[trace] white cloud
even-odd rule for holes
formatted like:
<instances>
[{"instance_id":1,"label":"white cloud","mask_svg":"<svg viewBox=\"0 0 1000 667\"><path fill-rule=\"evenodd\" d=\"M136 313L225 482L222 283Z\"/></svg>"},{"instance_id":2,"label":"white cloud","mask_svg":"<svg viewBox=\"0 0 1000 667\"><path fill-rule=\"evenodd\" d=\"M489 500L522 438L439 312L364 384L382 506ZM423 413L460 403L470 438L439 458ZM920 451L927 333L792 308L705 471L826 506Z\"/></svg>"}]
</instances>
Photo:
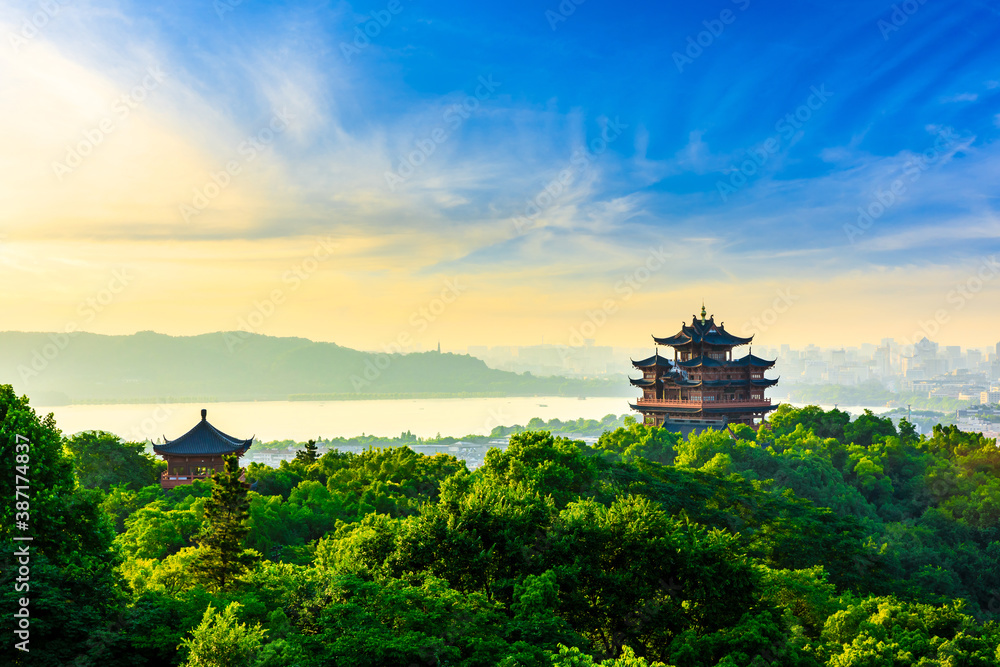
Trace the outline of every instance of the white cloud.
<instances>
[{"instance_id":1,"label":"white cloud","mask_svg":"<svg viewBox=\"0 0 1000 667\"><path fill-rule=\"evenodd\" d=\"M977 101L978 97L978 93L962 93L942 98L942 102L948 103Z\"/></svg>"}]
</instances>

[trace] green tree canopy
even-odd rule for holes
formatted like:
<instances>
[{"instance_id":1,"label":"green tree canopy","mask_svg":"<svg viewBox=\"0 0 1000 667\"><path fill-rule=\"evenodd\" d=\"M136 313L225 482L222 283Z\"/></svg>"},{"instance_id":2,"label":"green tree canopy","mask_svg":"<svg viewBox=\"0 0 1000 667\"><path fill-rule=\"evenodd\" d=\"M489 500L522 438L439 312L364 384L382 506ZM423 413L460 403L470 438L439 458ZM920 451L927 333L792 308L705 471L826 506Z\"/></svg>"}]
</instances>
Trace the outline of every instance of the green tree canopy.
<instances>
[{"instance_id":1,"label":"green tree canopy","mask_svg":"<svg viewBox=\"0 0 1000 667\"><path fill-rule=\"evenodd\" d=\"M108 491L113 485L122 484L129 488L136 490L158 482L159 473L166 468L165 462L157 460L153 455L145 453L143 443L123 442L119 436L103 431L85 431L66 439L65 445L71 455L77 478L82 486Z\"/></svg>"},{"instance_id":2,"label":"green tree canopy","mask_svg":"<svg viewBox=\"0 0 1000 667\"><path fill-rule=\"evenodd\" d=\"M259 623L253 626L238 622L237 612L242 605L234 602L227 606L223 612L219 614L210 604L207 608L201 622L191 633L191 637L184 639L179 647L188 654L184 667L246 667L253 664L263 642L266 632Z\"/></svg>"}]
</instances>

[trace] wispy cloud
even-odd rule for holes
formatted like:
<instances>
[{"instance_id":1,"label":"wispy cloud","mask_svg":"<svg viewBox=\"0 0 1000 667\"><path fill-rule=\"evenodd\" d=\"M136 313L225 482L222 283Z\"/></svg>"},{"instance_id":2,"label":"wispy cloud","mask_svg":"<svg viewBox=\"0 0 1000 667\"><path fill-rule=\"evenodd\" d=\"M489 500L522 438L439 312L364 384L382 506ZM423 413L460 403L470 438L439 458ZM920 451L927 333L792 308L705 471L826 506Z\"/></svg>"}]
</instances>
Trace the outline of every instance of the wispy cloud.
<instances>
[{"instance_id":1,"label":"wispy cloud","mask_svg":"<svg viewBox=\"0 0 1000 667\"><path fill-rule=\"evenodd\" d=\"M942 101L946 103L967 102L976 101L980 96L976 93L961 93L942 98Z\"/></svg>"},{"instance_id":2,"label":"wispy cloud","mask_svg":"<svg viewBox=\"0 0 1000 667\"><path fill-rule=\"evenodd\" d=\"M993 103L1000 42L986 27L957 40L963 25L984 25L981 8L922 7L891 40L882 40L870 10L859 7L756 8L681 76L665 76L659 67L705 17L700 7L644 8L643 21L580 11L554 33L542 17L517 6L453 10L410 4L348 61L340 48L378 7L355 3L306 7L241 2L220 21L208 2L156 7L125 1L71 3L18 49L0 49L0 231L9 238L0 248L3 276L19 274L19 292L0 303L13 318L32 318L38 295L52 289L73 295L74 278L111 264L117 252L149 261L148 281L133 292L153 298L158 310L124 299L116 326L142 329L183 320L188 329L220 328L219 312L238 312L312 236L331 233L349 241L350 251L316 279L357 322L379 303L382 326L391 327L394 294L413 300L446 274L477 276L492 305L501 302L507 284L516 309L534 289L576 305L608 286L650 247L669 246L672 263L641 297L679 297L698 284L748 285L797 280L856 285L845 277L884 269L912 276L945 257L956 263L1000 246L996 231L995 175L1000 169L1000 118ZM927 152L942 127L963 138L924 168L859 240L850 244L842 228ZM779 140L739 190L723 202L716 189L773 137ZM164 79L122 117L114 105L141 84L150 66L162 69ZM173 306L202 280L219 292L196 316ZM0 34L19 34L31 6L0 8ZM293 330L297 321L321 330L302 307L272 325ZM53 169L72 152L88 151L69 174ZM396 188L386 182L405 162L418 163ZM534 204L539 210L525 229L511 222ZM820 109L808 105L817 85L831 93ZM113 128L88 147L88 137L107 119ZM279 133L267 129L276 112L290 119ZM207 202L193 217L181 214L200 195ZM477 99L482 76L499 84ZM614 122L624 127L612 142L604 135Z\"/></svg>"}]
</instances>

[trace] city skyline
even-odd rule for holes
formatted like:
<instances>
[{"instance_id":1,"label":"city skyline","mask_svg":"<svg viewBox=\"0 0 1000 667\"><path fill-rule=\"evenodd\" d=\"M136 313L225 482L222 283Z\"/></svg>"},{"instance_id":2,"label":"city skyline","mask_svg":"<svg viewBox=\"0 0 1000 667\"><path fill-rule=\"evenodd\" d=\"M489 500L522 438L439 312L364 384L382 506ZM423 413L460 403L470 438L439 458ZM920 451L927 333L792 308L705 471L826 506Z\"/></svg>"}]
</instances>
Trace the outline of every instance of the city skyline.
<instances>
[{"instance_id":1,"label":"city skyline","mask_svg":"<svg viewBox=\"0 0 1000 667\"><path fill-rule=\"evenodd\" d=\"M995 313L1000 297L995 181L1000 131L1000 28L988 9L972 5L853 3L772 7L745 0L702 6L633 5L611 14L590 3L512 3L490 8L397 1L309 6L220 0L214 3L61 2L0 7L1 126L6 149L0 163L0 269L5 330L125 333L148 330L179 336L240 329L377 350L405 339L424 346L564 344L589 325L598 344L630 347L671 331L704 303L731 331L766 343L849 345L884 336L986 347L1000 339Z\"/></svg>"}]
</instances>

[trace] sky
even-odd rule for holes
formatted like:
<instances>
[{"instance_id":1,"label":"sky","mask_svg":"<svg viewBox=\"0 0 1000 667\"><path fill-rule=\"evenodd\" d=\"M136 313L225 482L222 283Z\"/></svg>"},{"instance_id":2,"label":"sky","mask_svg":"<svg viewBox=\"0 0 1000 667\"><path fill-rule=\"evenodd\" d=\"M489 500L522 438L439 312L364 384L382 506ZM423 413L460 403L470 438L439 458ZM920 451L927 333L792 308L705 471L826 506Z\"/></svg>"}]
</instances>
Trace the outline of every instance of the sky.
<instances>
[{"instance_id":1,"label":"sky","mask_svg":"<svg viewBox=\"0 0 1000 667\"><path fill-rule=\"evenodd\" d=\"M731 331L764 344L839 346L927 336L946 345L991 346L1000 340L1000 218L1000 6L987 2L659 2L547 1L474 4L428 0L275 3L250 0L111 2L45 0L3 3L0 20L0 330L126 333L147 330L181 336L228 330L310 338L362 349L464 349L467 345L596 344L635 347L675 332L702 304Z\"/></svg>"}]
</instances>

